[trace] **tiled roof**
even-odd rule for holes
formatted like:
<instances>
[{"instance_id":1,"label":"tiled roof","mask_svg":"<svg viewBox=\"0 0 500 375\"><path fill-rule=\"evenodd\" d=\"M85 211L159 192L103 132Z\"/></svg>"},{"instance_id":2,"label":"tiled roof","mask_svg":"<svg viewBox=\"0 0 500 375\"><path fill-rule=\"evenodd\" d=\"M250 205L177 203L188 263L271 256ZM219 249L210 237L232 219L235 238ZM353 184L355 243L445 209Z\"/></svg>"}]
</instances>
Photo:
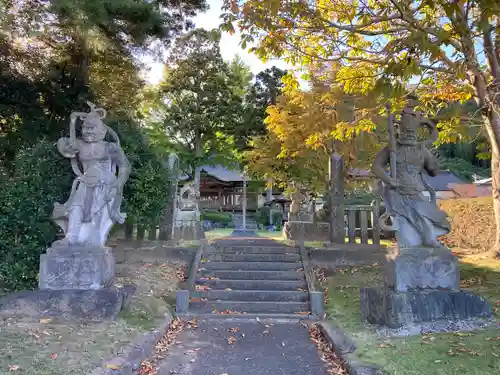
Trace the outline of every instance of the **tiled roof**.
<instances>
[{"instance_id":1,"label":"tiled roof","mask_svg":"<svg viewBox=\"0 0 500 375\"><path fill-rule=\"evenodd\" d=\"M221 181L228 182L243 182L243 175L240 171L226 168L222 166L218 165L219 166L201 166L201 173L205 173ZM179 178L182 181L188 180L190 176L184 175Z\"/></svg>"}]
</instances>

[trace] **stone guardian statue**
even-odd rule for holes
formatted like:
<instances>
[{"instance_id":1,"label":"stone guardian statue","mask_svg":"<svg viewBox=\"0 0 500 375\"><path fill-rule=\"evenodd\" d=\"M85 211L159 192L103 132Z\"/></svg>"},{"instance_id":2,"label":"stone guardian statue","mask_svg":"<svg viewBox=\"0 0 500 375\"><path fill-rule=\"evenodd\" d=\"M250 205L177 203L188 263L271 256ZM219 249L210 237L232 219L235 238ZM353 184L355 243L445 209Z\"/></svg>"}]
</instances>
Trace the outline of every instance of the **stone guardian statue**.
<instances>
[{"instance_id":1,"label":"stone guardian statue","mask_svg":"<svg viewBox=\"0 0 500 375\"><path fill-rule=\"evenodd\" d=\"M436 237L449 233L450 227L446 214L438 208L435 202L428 199L423 192L429 189L422 175L425 170L430 176L436 176L439 171L437 160L426 146L434 140L418 141L418 132L422 125L429 127L435 139L436 131L432 123L415 111L413 105L409 104L403 110L399 127L399 137L394 140L393 147L384 147L377 155L372 166L372 172L382 181L382 193L387 212L383 220L391 216L392 225L382 222L383 229L396 229L398 234L398 247L403 248L424 247L437 248L442 247ZM387 164L391 164L390 175L386 170ZM391 163L391 158L395 159Z\"/></svg>"},{"instance_id":2,"label":"stone guardian statue","mask_svg":"<svg viewBox=\"0 0 500 375\"><path fill-rule=\"evenodd\" d=\"M106 110L89 103L90 112L73 112L70 117L70 138L63 137L59 139L57 146L60 153L71 160L73 170L77 176L73 183L69 199L64 204L54 203L53 219L64 230L65 238L54 243L52 247L74 245L89 247L104 247L109 232L114 223L123 223L126 215L120 212L120 208L124 186L130 174L130 164L120 146L120 142L116 133L102 122L106 115ZM78 118L82 120L81 133L81 138L77 138L75 125ZM108 142L104 140L107 133L111 134L115 142Z\"/></svg>"}]
</instances>

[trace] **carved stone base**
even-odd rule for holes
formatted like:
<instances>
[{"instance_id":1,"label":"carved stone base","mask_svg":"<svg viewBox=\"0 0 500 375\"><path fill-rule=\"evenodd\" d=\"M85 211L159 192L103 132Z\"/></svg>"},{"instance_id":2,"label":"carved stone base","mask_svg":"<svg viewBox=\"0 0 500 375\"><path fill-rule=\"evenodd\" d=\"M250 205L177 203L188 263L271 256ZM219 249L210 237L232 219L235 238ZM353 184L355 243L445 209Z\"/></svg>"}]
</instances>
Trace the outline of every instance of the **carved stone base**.
<instances>
[{"instance_id":1,"label":"carved stone base","mask_svg":"<svg viewBox=\"0 0 500 375\"><path fill-rule=\"evenodd\" d=\"M492 313L491 307L485 299L468 291L456 291L434 290L399 292L386 288L362 288L360 292L360 305L362 318L372 324L387 326L391 328L397 328L421 323L445 321L462 321L477 318L489 318Z\"/></svg>"},{"instance_id":2,"label":"carved stone base","mask_svg":"<svg viewBox=\"0 0 500 375\"><path fill-rule=\"evenodd\" d=\"M184 241L190 241L199 240L205 238L204 233L201 226L201 222L197 220L191 220L189 221L176 221L174 224L174 233L173 237L176 242L183 240Z\"/></svg>"},{"instance_id":3,"label":"carved stone base","mask_svg":"<svg viewBox=\"0 0 500 375\"><path fill-rule=\"evenodd\" d=\"M386 265L386 270L385 277L387 286L399 292L403 292L414 289L445 289L459 291L460 277L459 262L455 256L446 248L411 248L409 249L400 249L399 253L389 254Z\"/></svg>"},{"instance_id":4,"label":"carved stone base","mask_svg":"<svg viewBox=\"0 0 500 375\"><path fill-rule=\"evenodd\" d=\"M98 290L113 285L115 274L115 259L113 254L111 248L87 248L75 246L62 246L48 249L46 254L41 254L40 263L39 288L43 290L66 290L70 289L85 290Z\"/></svg>"}]
</instances>

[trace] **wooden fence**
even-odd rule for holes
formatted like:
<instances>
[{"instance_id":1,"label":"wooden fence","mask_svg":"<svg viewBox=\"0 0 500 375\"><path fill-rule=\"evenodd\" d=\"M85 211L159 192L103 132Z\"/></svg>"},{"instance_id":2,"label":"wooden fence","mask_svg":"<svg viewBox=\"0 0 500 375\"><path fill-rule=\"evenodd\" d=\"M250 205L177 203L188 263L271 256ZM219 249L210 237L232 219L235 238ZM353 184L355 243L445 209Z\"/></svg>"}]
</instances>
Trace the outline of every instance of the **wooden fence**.
<instances>
[{"instance_id":1,"label":"wooden fence","mask_svg":"<svg viewBox=\"0 0 500 375\"><path fill-rule=\"evenodd\" d=\"M372 243L377 245L380 244L381 236L381 230L379 222L380 214L380 201L376 200L372 205L357 205L347 206L344 208L346 220L346 234L347 242L353 244L357 242L358 235L362 244L368 244L369 239L372 239Z\"/></svg>"},{"instance_id":2,"label":"wooden fence","mask_svg":"<svg viewBox=\"0 0 500 375\"><path fill-rule=\"evenodd\" d=\"M157 240L164 241L172 239L172 226L167 223L162 223L161 224L159 220L149 225L140 224L129 222L124 223L124 238L127 240L146 240L153 241Z\"/></svg>"}]
</instances>

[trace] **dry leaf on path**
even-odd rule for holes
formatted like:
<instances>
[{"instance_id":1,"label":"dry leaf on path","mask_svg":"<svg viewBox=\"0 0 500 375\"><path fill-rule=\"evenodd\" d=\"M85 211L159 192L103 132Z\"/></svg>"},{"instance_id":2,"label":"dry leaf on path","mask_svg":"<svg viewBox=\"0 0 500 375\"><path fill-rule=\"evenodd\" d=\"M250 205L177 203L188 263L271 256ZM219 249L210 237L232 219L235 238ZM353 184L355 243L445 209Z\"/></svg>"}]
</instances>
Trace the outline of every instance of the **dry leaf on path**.
<instances>
[{"instance_id":1,"label":"dry leaf on path","mask_svg":"<svg viewBox=\"0 0 500 375\"><path fill-rule=\"evenodd\" d=\"M120 370L121 369L121 365L117 364L109 363L104 366L108 369L116 370Z\"/></svg>"},{"instance_id":2,"label":"dry leaf on path","mask_svg":"<svg viewBox=\"0 0 500 375\"><path fill-rule=\"evenodd\" d=\"M232 345L233 344L236 342L236 338L232 336L230 336L227 340L228 344Z\"/></svg>"},{"instance_id":3,"label":"dry leaf on path","mask_svg":"<svg viewBox=\"0 0 500 375\"><path fill-rule=\"evenodd\" d=\"M241 328L236 327L234 328L230 328L229 331L233 333L235 333L241 330L239 329Z\"/></svg>"},{"instance_id":4,"label":"dry leaf on path","mask_svg":"<svg viewBox=\"0 0 500 375\"><path fill-rule=\"evenodd\" d=\"M39 322L42 324L48 324L52 322L52 319L50 318L41 318Z\"/></svg>"},{"instance_id":5,"label":"dry leaf on path","mask_svg":"<svg viewBox=\"0 0 500 375\"><path fill-rule=\"evenodd\" d=\"M311 340L316 346L320 354L321 358L328 366L328 375L347 375L347 372L342 361L336 354L333 350L330 345L321 332L319 328L315 325L308 329Z\"/></svg>"}]
</instances>

